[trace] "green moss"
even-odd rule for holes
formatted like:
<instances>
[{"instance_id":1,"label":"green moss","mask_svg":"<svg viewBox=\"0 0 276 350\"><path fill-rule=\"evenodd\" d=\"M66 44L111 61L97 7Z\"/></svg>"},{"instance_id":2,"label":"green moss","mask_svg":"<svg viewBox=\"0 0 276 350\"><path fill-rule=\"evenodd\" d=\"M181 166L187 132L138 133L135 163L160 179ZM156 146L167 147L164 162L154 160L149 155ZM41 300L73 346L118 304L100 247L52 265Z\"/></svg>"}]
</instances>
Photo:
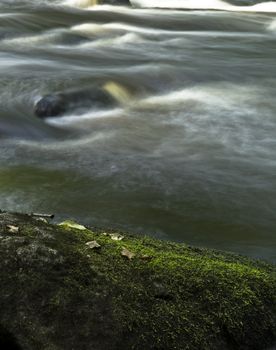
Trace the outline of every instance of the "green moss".
<instances>
[{"instance_id":1,"label":"green moss","mask_svg":"<svg viewBox=\"0 0 276 350\"><path fill-rule=\"evenodd\" d=\"M275 266L227 253L191 247L184 245L121 233L125 237L121 240L113 240L109 232L93 229L80 230L69 225L63 226L50 225L23 215L2 213L0 217L0 251L1 281L0 304L1 310L0 323L16 336L23 349L123 349L265 349L276 340L276 287ZM19 233L15 235L7 231L7 224L18 225ZM91 249L85 243L95 240L101 245L101 249ZM136 255L131 259L122 256L121 252L125 248Z\"/></svg>"}]
</instances>

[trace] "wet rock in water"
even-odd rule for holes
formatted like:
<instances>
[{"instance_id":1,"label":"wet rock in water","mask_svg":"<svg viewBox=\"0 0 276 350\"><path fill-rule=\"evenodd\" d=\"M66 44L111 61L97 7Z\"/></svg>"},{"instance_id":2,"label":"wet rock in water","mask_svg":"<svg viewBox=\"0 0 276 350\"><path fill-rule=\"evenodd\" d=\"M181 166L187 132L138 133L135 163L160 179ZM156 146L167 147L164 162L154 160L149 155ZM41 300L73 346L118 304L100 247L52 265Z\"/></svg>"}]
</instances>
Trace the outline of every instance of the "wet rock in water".
<instances>
[{"instance_id":1,"label":"wet rock in water","mask_svg":"<svg viewBox=\"0 0 276 350\"><path fill-rule=\"evenodd\" d=\"M131 4L129 0L103 0L98 2L102 4L113 5L118 5L127 6L131 6Z\"/></svg>"},{"instance_id":2,"label":"wet rock in water","mask_svg":"<svg viewBox=\"0 0 276 350\"><path fill-rule=\"evenodd\" d=\"M61 94L57 94L59 95L47 95L43 97L37 102L36 103L34 107L34 112L36 116L41 117L45 117L58 116L64 113L66 109L65 106L65 102Z\"/></svg>"},{"instance_id":3,"label":"wet rock in water","mask_svg":"<svg viewBox=\"0 0 276 350\"><path fill-rule=\"evenodd\" d=\"M116 102L113 96L107 91L98 87L93 89L72 91L46 95L37 101L34 106L34 114L38 117L42 118L63 116L66 113L72 113L77 110L84 110L92 108L104 108L109 107L115 104Z\"/></svg>"}]
</instances>

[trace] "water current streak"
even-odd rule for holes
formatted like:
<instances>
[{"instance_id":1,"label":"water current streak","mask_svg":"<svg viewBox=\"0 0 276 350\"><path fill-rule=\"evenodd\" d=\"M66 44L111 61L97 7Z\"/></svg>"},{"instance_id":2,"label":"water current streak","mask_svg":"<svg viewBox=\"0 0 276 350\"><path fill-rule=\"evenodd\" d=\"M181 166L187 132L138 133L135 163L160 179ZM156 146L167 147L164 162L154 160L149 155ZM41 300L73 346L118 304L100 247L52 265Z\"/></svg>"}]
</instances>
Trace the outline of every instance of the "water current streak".
<instances>
[{"instance_id":1,"label":"water current streak","mask_svg":"<svg viewBox=\"0 0 276 350\"><path fill-rule=\"evenodd\" d=\"M102 5L93 6L93 1L5 1L0 3L0 133L1 141L0 164L0 208L32 212L56 212L57 218L70 217L100 226L115 226L133 231L153 234L159 237L235 251L276 261L276 177L276 112L275 101L276 79L275 59L276 45L276 2L193 0L132 0L133 7ZM68 103L69 107L62 116L41 120L34 115L34 105L43 95L64 93L67 97L78 91L90 91L101 88L116 100L116 106L105 106Z\"/></svg>"}]
</instances>

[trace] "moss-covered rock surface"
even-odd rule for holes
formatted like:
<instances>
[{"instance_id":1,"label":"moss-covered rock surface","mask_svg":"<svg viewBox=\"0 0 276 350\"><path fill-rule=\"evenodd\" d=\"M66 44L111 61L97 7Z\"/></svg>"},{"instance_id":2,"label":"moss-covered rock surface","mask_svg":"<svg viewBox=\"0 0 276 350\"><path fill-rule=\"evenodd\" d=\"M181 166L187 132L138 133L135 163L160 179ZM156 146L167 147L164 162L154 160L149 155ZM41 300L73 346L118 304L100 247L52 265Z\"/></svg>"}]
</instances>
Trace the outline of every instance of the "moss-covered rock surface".
<instances>
[{"instance_id":1,"label":"moss-covered rock surface","mask_svg":"<svg viewBox=\"0 0 276 350\"><path fill-rule=\"evenodd\" d=\"M141 349L145 350L186 349L265 349L272 345L276 337L276 282L275 267L262 262L253 261L243 257L221 252L189 247L185 245L155 240L151 238L84 228L66 223L62 226L52 225L23 214L0 213L0 349L9 348L31 350L83 350Z\"/></svg>"}]
</instances>

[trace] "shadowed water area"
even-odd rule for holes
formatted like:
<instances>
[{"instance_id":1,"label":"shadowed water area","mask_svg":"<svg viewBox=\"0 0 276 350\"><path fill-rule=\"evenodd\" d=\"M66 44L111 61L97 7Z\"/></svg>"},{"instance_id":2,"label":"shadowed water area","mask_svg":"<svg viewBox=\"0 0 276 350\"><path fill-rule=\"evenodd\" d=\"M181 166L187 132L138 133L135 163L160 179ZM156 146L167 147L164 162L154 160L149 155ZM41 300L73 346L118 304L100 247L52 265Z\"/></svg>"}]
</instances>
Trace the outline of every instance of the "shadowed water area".
<instances>
[{"instance_id":1,"label":"shadowed water area","mask_svg":"<svg viewBox=\"0 0 276 350\"><path fill-rule=\"evenodd\" d=\"M19 1L5 0L0 2L0 137L1 141L0 164L0 209L30 212L55 212L58 220L69 217L95 226L114 227L161 238L232 251L276 261L276 110L275 102L276 79L276 2L262 3L243 1L232 2L187 0L170 2L173 9L157 9L144 7L166 7L169 1L135 0L135 8L104 5L92 7L90 1ZM67 111L60 117L41 120L34 115L33 106L42 96L58 92L88 90L109 85L119 104L100 108L94 105Z\"/></svg>"}]
</instances>

